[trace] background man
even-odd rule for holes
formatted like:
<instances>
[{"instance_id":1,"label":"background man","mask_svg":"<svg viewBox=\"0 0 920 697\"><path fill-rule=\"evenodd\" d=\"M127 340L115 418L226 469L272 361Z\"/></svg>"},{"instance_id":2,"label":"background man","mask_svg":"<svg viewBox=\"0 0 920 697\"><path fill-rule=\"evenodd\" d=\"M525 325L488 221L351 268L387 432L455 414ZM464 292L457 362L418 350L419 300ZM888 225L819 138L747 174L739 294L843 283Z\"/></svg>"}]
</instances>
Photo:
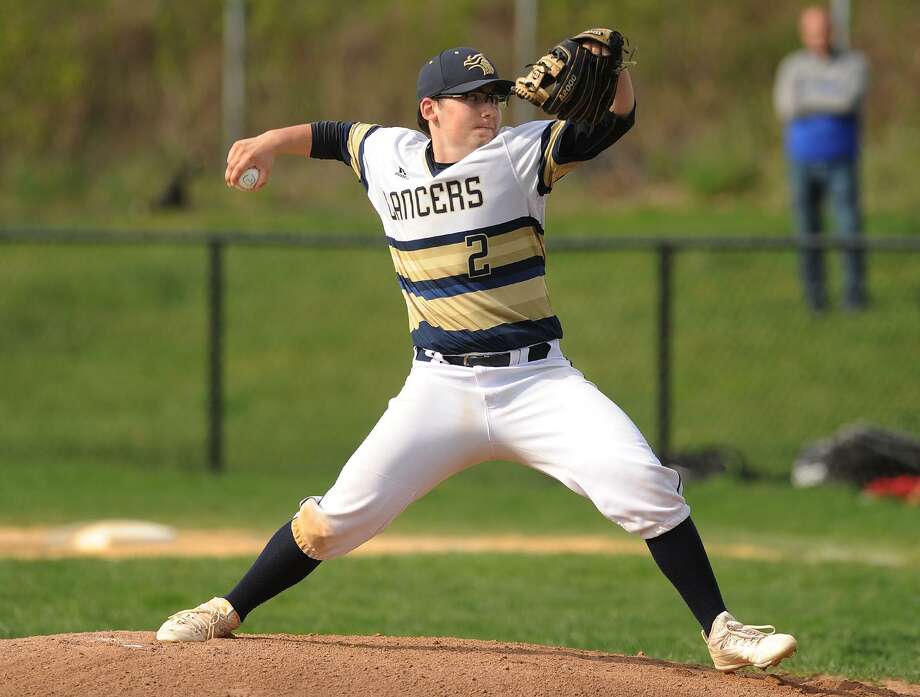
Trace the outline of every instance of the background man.
<instances>
[{"instance_id":1,"label":"background man","mask_svg":"<svg viewBox=\"0 0 920 697\"><path fill-rule=\"evenodd\" d=\"M850 241L858 238L862 229L858 171L861 104L868 85L868 65L862 53L835 49L831 43L831 18L825 8L813 6L805 9L800 16L800 35L804 48L786 57L778 67L774 95L776 112L785 123L785 139L788 158L793 210L798 233L807 239L815 239L821 231L821 206L826 197L830 198L834 211L837 233ZM800 262L801 274L806 300L813 310L820 312L828 308L823 256L819 250L803 250ZM862 251L845 251L845 282L843 302L847 309L861 309L866 305L865 266Z\"/></svg>"}]
</instances>

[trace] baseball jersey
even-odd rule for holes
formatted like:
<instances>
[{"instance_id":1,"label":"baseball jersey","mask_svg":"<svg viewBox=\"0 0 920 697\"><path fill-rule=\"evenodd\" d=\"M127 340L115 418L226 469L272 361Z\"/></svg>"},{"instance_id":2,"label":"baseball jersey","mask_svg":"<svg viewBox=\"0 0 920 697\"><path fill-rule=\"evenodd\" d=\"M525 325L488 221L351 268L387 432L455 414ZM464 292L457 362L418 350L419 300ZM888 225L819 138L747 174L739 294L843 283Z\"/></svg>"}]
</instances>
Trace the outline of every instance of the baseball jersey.
<instances>
[{"instance_id":1,"label":"baseball jersey","mask_svg":"<svg viewBox=\"0 0 920 697\"><path fill-rule=\"evenodd\" d=\"M496 137L459 161L446 166L434 162L430 139L419 131L351 122L322 122L313 125L314 139L312 157L340 159L352 168L382 222L399 285L407 307L411 337L416 346L446 354L506 351L562 337L562 327L550 304L545 279L544 212L546 197L554 184L580 161L589 159L620 137L631 126L634 115L622 119L612 116L590 131L562 121L537 121L501 129Z\"/></svg>"}]
</instances>

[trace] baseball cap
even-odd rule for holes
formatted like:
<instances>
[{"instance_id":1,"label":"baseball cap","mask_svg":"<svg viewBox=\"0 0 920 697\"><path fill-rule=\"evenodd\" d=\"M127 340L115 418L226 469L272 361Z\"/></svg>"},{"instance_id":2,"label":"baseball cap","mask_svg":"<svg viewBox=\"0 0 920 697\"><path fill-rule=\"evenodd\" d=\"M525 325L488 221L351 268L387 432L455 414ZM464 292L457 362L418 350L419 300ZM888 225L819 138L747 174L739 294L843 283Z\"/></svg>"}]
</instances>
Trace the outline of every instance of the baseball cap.
<instances>
[{"instance_id":1,"label":"baseball cap","mask_svg":"<svg viewBox=\"0 0 920 697\"><path fill-rule=\"evenodd\" d=\"M458 47L445 50L425 63L419 73L417 85L418 100L443 94L464 94L488 85L494 85L497 91L507 94L513 85L512 81L500 79L491 61L481 52L474 48L466 47Z\"/></svg>"}]
</instances>

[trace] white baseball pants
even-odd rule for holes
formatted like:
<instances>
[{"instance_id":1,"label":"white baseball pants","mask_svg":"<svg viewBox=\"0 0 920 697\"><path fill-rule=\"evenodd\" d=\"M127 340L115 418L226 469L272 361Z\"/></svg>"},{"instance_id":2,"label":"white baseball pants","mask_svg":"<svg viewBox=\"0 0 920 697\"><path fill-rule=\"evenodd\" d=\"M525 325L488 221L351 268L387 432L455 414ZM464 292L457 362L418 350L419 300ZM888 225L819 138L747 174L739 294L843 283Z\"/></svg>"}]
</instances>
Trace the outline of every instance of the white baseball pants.
<instances>
[{"instance_id":1,"label":"white baseball pants","mask_svg":"<svg viewBox=\"0 0 920 697\"><path fill-rule=\"evenodd\" d=\"M689 516L690 510L683 497L679 474L661 464L628 416L568 363L555 340L546 359L526 363L526 348L514 353L509 367L467 367L415 360L402 391L390 401L387 411L345 465L333 486L324 496L305 498L291 525L296 542L307 555L318 560L345 555L378 533L409 505L455 473L487 460L506 460L522 463L556 479L591 501L604 516L643 538L653 538L673 528Z\"/></svg>"}]
</instances>

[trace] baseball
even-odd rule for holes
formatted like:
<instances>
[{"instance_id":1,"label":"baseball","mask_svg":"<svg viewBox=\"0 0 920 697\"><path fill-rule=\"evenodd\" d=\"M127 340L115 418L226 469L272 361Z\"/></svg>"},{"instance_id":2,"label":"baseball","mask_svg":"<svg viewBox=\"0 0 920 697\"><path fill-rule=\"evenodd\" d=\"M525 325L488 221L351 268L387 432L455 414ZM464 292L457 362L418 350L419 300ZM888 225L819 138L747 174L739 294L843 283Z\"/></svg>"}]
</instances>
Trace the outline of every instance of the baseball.
<instances>
[{"instance_id":1,"label":"baseball","mask_svg":"<svg viewBox=\"0 0 920 697\"><path fill-rule=\"evenodd\" d=\"M257 168L253 167L244 171L237 181L236 188L246 191L250 191L256 186L260 179L260 172Z\"/></svg>"}]
</instances>

